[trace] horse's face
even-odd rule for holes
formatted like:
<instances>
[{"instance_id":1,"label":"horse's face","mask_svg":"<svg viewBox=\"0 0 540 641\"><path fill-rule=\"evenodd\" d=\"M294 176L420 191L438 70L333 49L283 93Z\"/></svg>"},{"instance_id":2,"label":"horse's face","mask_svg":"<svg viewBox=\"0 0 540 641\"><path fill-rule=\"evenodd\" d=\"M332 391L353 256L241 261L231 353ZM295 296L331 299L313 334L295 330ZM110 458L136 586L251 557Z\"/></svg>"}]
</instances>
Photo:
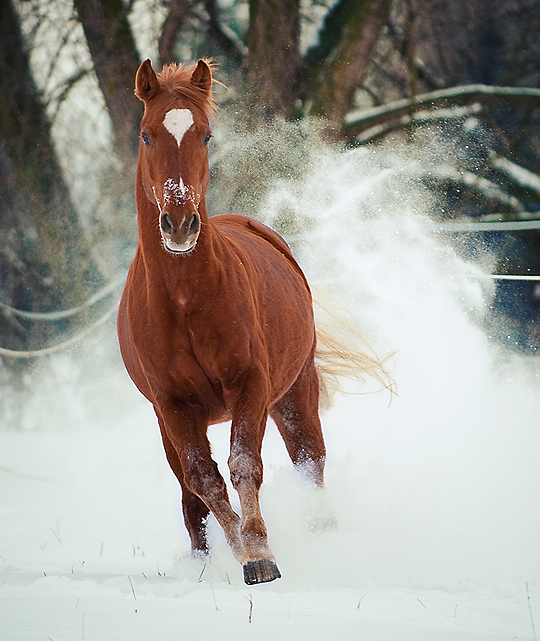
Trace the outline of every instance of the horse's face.
<instances>
[{"instance_id":1,"label":"horse's face","mask_svg":"<svg viewBox=\"0 0 540 641\"><path fill-rule=\"evenodd\" d=\"M147 198L158 207L159 229L165 250L174 253L187 253L195 247L201 230L201 218L200 207L205 195L209 180L208 152L207 145L211 137L209 122L202 108L181 95L162 88L148 61L141 65L137 77L136 93L145 103L145 113L141 123L139 158L140 178ZM209 87L211 82L210 69L201 61L193 73L191 80L199 88Z\"/></svg>"}]
</instances>

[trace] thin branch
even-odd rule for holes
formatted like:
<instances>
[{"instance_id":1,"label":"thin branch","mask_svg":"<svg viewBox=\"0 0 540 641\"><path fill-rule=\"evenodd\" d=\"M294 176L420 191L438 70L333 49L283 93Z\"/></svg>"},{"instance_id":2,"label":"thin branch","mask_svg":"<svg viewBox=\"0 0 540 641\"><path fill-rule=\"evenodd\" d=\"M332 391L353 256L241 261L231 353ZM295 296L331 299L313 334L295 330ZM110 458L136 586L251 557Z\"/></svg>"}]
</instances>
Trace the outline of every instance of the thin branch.
<instances>
[{"instance_id":1,"label":"thin branch","mask_svg":"<svg viewBox=\"0 0 540 641\"><path fill-rule=\"evenodd\" d=\"M85 68L79 70L64 81L57 96L54 97L55 106L54 111L50 117L51 121L53 125L63 103L67 98L72 89L76 86L78 82L85 78L89 75L93 73L93 68Z\"/></svg>"},{"instance_id":2,"label":"thin branch","mask_svg":"<svg viewBox=\"0 0 540 641\"><path fill-rule=\"evenodd\" d=\"M413 117L406 115L396 119L379 124L364 130L356 136L351 142L353 144L361 144L374 141L383 137L392 131L399 129L403 129L409 126L414 119L415 125L422 125L440 122L458 121L478 114L482 112L482 106L478 103L474 103L473 105L452 107L447 109L443 108L429 111L421 111L415 112Z\"/></svg>"},{"instance_id":3,"label":"thin branch","mask_svg":"<svg viewBox=\"0 0 540 641\"><path fill-rule=\"evenodd\" d=\"M505 175L509 179L518 186L533 195L538 199L540 195L540 176L537 174L501 156L495 156L489 160L492 167Z\"/></svg>"},{"instance_id":4,"label":"thin branch","mask_svg":"<svg viewBox=\"0 0 540 641\"><path fill-rule=\"evenodd\" d=\"M418 176L428 180L434 180L457 184L466 187L483 198L497 203L501 206L513 212L518 212L523 210L523 205L517 198L509 194L494 182L471 172L449 165L432 166L428 171L422 170Z\"/></svg>"}]
</instances>

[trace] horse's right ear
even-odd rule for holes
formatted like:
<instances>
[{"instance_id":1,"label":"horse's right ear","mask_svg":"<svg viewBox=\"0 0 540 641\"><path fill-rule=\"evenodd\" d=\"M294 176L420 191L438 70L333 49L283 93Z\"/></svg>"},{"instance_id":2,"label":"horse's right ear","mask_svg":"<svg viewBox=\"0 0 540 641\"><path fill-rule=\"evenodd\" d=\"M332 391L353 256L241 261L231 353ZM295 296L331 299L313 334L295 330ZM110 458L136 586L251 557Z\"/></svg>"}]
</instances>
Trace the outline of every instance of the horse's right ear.
<instances>
[{"instance_id":1,"label":"horse's right ear","mask_svg":"<svg viewBox=\"0 0 540 641\"><path fill-rule=\"evenodd\" d=\"M135 93L138 98L143 101L146 102L155 96L160 90L160 85L149 59L146 59L140 66L136 75L136 82Z\"/></svg>"}]
</instances>

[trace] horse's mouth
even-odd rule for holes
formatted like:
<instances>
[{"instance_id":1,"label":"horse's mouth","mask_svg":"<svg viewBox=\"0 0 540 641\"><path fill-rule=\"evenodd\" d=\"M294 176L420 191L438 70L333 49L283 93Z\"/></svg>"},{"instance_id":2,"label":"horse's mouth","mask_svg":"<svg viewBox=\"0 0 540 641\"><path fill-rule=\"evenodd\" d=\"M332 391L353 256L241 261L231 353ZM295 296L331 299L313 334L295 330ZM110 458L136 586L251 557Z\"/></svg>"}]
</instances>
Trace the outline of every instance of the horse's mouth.
<instances>
[{"instance_id":1,"label":"horse's mouth","mask_svg":"<svg viewBox=\"0 0 540 641\"><path fill-rule=\"evenodd\" d=\"M170 239L163 239L163 245L167 252L175 254L183 254L185 255L191 253L194 249L197 243L197 239L189 240L182 244L178 244Z\"/></svg>"}]
</instances>

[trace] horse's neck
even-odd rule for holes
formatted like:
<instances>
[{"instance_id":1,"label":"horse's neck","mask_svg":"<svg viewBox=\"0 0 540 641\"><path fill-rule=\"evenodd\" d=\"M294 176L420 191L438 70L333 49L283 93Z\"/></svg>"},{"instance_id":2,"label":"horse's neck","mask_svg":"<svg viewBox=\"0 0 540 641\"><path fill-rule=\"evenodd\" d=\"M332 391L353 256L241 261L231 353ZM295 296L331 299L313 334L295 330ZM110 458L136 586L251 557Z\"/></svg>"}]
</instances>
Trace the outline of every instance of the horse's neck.
<instances>
[{"instance_id":1,"label":"horse's neck","mask_svg":"<svg viewBox=\"0 0 540 641\"><path fill-rule=\"evenodd\" d=\"M199 212L201 216L201 231L195 249L187 255L175 255L165 251L159 230L159 211L156 205L152 204L144 195L138 194L137 202L139 235L137 258L145 264L145 275L148 285L157 284L175 291L182 287L189 287L198 278L205 278L207 273L211 273L215 258L215 236L218 232L210 222L207 212L204 197L199 206Z\"/></svg>"}]
</instances>

